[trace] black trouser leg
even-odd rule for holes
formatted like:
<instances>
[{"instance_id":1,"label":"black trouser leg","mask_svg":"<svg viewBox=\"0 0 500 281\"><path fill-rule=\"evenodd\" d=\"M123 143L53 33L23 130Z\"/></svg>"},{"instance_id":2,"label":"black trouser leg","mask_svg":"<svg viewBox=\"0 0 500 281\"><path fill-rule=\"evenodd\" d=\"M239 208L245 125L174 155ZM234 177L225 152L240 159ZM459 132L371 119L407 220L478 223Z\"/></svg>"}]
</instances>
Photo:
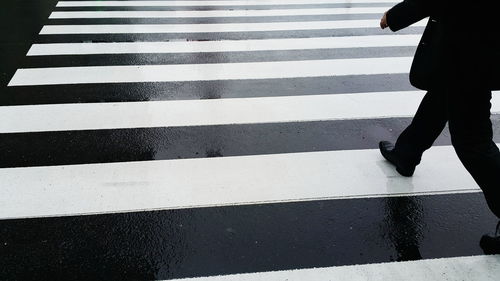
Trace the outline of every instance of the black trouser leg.
<instances>
[{"instance_id":1,"label":"black trouser leg","mask_svg":"<svg viewBox=\"0 0 500 281\"><path fill-rule=\"evenodd\" d=\"M481 90L466 92L450 92L448 102L449 126L453 145L459 158L463 164L483 191L488 205L495 215L500 218L500 151L492 139L493 135L492 126L490 119L491 97L491 91Z\"/></svg>"},{"instance_id":2,"label":"black trouser leg","mask_svg":"<svg viewBox=\"0 0 500 281\"><path fill-rule=\"evenodd\" d=\"M424 151L430 148L445 126L447 121L446 106L446 96L444 91L431 91L426 94L421 102L417 111L410 125L402 132L397 141L395 147L395 151L402 157L408 160L409 163L416 165L420 163L421 157Z\"/></svg>"}]
</instances>

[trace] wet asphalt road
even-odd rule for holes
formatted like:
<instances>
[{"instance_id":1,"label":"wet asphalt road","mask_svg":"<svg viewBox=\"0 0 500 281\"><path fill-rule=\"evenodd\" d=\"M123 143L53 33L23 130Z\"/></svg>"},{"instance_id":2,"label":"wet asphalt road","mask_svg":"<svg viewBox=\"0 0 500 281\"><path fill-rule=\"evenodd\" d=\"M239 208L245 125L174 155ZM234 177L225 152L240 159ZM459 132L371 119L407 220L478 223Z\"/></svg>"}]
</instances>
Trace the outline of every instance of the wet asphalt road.
<instances>
[{"instance_id":1,"label":"wet asphalt road","mask_svg":"<svg viewBox=\"0 0 500 281\"><path fill-rule=\"evenodd\" d=\"M497 221L487 208L481 192L393 197L356 198L349 199L184 208L173 210L156 210L30 218L0 219L0 280L29 280L50 278L56 280L136 280L167 279L359 264L479 255L483 253L478 245L481 235L492 230ZM406 74L385 74L275 79L168 82L144 82L71 85L43 85L8 87L8 83L18 68L127 65L199 64L279 61L387 57L407 57L413 55L414 47L374 47L354 49L335 49L212 53L75 55L25 57L28 50L33 43L118 42L184 40L192 41L353 36L386 34L376 28L330 29L295 31L204 33L38 35L43 25L240 23L379 19L379 14L274 17L169 19L47 19L52 11L96 11L95 7L73 8L55 8L56 0L9 0L1 10L0 73L0 107L53 104L222 99L228 98L279 97L306 95L338 95L353 93L415 90L409 84ZM0 169L27 168L68 165L185 159L367 149L376 149L379 139L394 140L411 120L408 116L386 118L247 124L209 125L192 126L9 133L0 133ZM183 10L187 7L167 7L130 8L104 7L100 11L135 10ZM435 143L439 146L451 145L449 134L446 130ZM500 117L494 114L495 141L500 142ZM412 27L400 34L419 34L423 28ZM376 7L388 4L350 4L349 7ZM345 4L318 5L313 8L342 8ZM272 7L302 9L304 5ZM243 9L239 6L226 6L226 10ZM188 9L208 10L214 7L200 7ZM263 9L260 5L246 9Z\"/></svg>"}]
</instances>

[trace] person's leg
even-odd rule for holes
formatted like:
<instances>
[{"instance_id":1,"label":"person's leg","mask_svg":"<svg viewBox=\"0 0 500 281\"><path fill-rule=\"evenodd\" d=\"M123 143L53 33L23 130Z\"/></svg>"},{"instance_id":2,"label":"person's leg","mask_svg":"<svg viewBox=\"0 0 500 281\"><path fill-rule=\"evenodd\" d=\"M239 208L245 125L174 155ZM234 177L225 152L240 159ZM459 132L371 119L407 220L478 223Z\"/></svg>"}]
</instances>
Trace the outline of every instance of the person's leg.
<instances>
[{"instance_id":1,"label":"person's leg","mask_svg":"<svg viewBox=\"0 0 500 281\"><path fill-rule=\"evenodd\" d=\"M420 163L421 157L425 150L429 149L445 127L447 121L446 102L446 96L444 91L429 91L424 97L411 123L400 135L395 145L394 152L410 164L415 166Z\"/></svg>"},{"instance_id":2,"label":"person's leg","mask_svg":"<svg viewBox=\"0 0 500 281\"><path fill-rule=\"evenodd\" d=\"M490 119L491 95L491 91L487 90L476 90L472 91L457 90L450 91L448 101L448 110L449 126L453 145L459 158L465 167L483 191L488 205L494 214L500 218L500 151L492 139L493 138L492 125Z\"/></svg>"},{"instance_id":3,"label":"person's leg","mask_svg":"<svg viewBox=\"0 0 500 281\"><path fill-rule=\"evenodd\" d=\"M449 94L449 125L452 138L452 143L456 151L458 156L463 164L483 191L487 203L492 212L500 219L500 151L492 139L493 134L490 118L490 107L491 91L487 90L468 91L456 91ZM497 226L497 233L493 236L485 235L481 238L480 245L486 254L500 254L500 238Z\"/></svg>"}]
</instances>

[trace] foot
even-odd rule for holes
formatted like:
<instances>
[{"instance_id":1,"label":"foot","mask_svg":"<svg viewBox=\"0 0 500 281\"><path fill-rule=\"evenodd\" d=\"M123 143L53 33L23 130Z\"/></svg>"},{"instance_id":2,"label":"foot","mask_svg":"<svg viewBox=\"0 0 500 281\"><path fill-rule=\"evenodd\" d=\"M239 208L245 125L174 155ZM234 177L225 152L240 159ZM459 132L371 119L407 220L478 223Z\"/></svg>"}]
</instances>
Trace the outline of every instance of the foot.
<instances>
[{"instance_id":1,"label":"foot","mask_svg":"<svg viewBox=\"0 0 500 281\"><path fill-rule=\"evenodd\" d=\"M391 142L385 141L381 141L379 144L379 148L381 153L384 158L396 167L396 171L403 176L407 177L411 177L413 175L415 168L415 166L410 164L405 163L394 151L394 146Z\"/></svg>"},{"instance_id":2,"label":"foot","mask_svg":"<svg viewBox=\"0 0 500 281\"><path fill-rule=\"evenodd\" d=\"M497 230L495 236L485 235L481 238L480 245L483 250L485 254L491 255L500 254L500 221L497 226Z\"/></svg>"}]
</instances>

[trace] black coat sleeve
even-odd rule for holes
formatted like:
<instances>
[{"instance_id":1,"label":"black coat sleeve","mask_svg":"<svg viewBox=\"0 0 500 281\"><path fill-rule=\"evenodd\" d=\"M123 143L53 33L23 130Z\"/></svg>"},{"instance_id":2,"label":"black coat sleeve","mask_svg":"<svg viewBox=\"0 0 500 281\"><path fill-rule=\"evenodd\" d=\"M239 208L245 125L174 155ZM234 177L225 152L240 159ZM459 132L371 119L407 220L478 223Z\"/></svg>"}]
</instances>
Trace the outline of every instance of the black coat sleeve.
<instances>
[{"instance_id":1,"label":"black coat sleeve","mask_svg":"<svg viewBox=\"0 0 500 281\"><path fill-rule=\"evenodd\" d=\"M427 0L404 0L404 1L396 5L391 9L387 13L387 21L389 28L393 31L397 31L405 28L431 15L428 6Z\"/></svg>"}]
</instances>

